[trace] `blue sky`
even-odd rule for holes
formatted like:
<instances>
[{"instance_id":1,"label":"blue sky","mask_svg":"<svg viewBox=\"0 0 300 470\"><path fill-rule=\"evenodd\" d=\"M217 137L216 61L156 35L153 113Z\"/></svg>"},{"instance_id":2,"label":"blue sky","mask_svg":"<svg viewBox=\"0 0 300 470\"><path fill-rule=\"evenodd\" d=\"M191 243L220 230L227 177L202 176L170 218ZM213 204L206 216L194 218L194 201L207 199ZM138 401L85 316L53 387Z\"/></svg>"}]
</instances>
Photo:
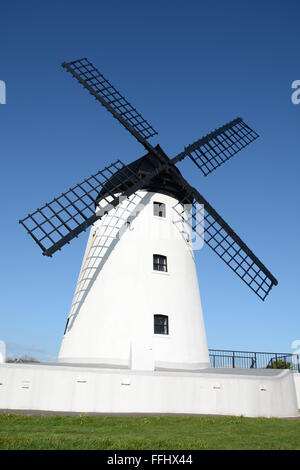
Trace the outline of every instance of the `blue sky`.
<instances>
[{"instance_id":1,"label":"blue sky","mask_svg":"<svg viewBox=\"0 0 300 470\"><path fill-rule=\"evenodd\" d=\"M210 202L279 280L279 284L263 303L218 258L208 247L195 253L209 346L214 348L275 351L289 351L293 340L300 339L299 298L300 269L299 264L299 141L300 107L291 103L291 82L299 78L300 5L298 1L257 0L163 1L29 1L2 2L0 36L0 77L7 85L7 104L0 106L2 172L0 207L2 217L0 237L1 257L0 338L7 341L9 355L30 354L49 361L57 355L80 266L87 235L82 236L52 258L45 258L18 223L19 219L82 179L118 158L127 163L143 154L143 148L60 67L61 61L88 56L160 133L151 143L160 143L171 157L191 142L237 116L241 116L260 134L261 138L206 179L189 163L181 166L185 176Z\"/></svg>"}]
</instances>

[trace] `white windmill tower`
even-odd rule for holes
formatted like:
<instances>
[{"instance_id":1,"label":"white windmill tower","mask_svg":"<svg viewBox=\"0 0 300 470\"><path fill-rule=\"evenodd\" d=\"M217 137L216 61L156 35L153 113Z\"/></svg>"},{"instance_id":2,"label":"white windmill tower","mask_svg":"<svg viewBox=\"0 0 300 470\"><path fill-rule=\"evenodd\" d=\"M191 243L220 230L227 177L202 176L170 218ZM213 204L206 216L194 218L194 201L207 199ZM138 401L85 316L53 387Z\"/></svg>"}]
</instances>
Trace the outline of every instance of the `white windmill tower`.
<instances>
[{"instance_id":1,"label":"white windmill tower","mask_svg":"<svg viewBox=\"0 0 300 470\"><path fill-rule=\"evenodd\" d=\"M140 369L197 370L210 366L189 225L173 208L183 196L182 188L165 171L143 188L127 198L96 222L91 230L59 356L61 362L95 363L107 366ZM149 154L128 166L127 171L150 173L159 160ZM124 176L121 170L110 179L108 187L114 187ZM98 200L101 206L101 193ZM162 152L158 146L157 151Z\"/></svg>"},{"instance_id":2,"label":"white windmill tower","mask_svg":"<svg viewBox=\"0 0 300 470\"><path fill-rule=\"evenodd\" d=\"M0 407L8 408L114 412L172 412L233 414L251 416L296 416L298 412L294 382L289 371L235 371L209 369L209 358L193 252L194 238L207 244L263 301L277 280L200 193L185 180L176 164L188 156L206 176L259 136L239 117L191 144L175 157L169 158L159 145L154 147L147 141L157 133L150 125L86 58L62 64L144 147L147 154L126 166L119 160L83 181L20 221L47 256L51 256L89 227L91 229L61 347L58 364L35 366L26 379L26 389L33 388L27 397L18 388L25 371L0 368L10 384L0 401Z\"/></svg>"},{"instance_id":3,"label":"white windmill tower","mask_svg":"<svg viewBox=\"0 0 300 470\"><path fill-rule=\"evenodd\" d=\"M117 161L84 181L21 221L30 234L43 250L43 254L49 256L81 232L92 226L59 355L59 362L94 364L111 367L140 369L197 370L210 366L192 245L192 233L206 242L226 263L263 300L277 280L203 197L184 178L175 164L188 156L206 176L259 136L239 117L188 146L171 160L159 146L154 147L146 140L158 133L153 128L86 58L61 64L147 149L147 155L127 165ZM204 217L197 217L200 207L203 211Z\"/></svg>"}]
</instances>

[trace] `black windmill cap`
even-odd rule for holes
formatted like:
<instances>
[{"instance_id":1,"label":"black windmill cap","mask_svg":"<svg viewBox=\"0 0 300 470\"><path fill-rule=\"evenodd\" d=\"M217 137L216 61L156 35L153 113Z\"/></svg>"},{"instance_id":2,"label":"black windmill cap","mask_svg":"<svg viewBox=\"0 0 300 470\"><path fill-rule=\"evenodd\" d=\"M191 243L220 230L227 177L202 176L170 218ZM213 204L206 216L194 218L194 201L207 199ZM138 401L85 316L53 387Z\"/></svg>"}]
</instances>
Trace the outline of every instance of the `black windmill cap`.
<instances>
[{"instance_id":1,"label":"black windmill cap","mask_svg":"<svg viewBox=\"0 0 300 470\"><path fill-rule=\"evenodd\" d=\"M147 154L117 171L107 182L103 187L97 198L97 203L111 192L112 193L116 192L120 193L128 189L128 170L141 178L149 174L159 167L161 160L151 152L148 152ZM139 189L151 192L164 194L175 198L178 200L183 200L186 196L186 191L178 181L176 177L180 175L179 169L174 166L170 166L168 169L164 170L158 175ZM170 161L165 153L158 144L155 148L166 162Z\"/></svg>"}]
</instances>

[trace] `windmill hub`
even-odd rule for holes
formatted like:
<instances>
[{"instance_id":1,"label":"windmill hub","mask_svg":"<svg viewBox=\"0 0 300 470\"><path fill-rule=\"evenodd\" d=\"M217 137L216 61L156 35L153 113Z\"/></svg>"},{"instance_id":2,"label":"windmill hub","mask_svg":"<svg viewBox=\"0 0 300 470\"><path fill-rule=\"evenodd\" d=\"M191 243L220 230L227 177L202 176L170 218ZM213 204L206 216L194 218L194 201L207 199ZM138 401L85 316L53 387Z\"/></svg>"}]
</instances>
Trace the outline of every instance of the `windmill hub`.
<instances>
[{"instance_id":1,"label":"windmill hub","mask_svg":"<svg viewBox=\"0 0 300 470\"><path fill-rule=\"evenodd\" d=\"M140 189L143 189L155 193L155 192L168 195L181 201L186 195L186 191L182 186L177 178L180 178L180 171L172 165L161 172L155 177L141 185ZM127 169L138 176L141 180L145 177L150 175L159 168L161 161L158 157L149 152L147 154L127 165ZM117 188L118 192L122 192L126 190L127 180L127 173L124 173L123 169L120 169L112 176L99 193L98 199L108 195L109 191L114 192L114 188ZM164 160L168 164L170 160L159 145L154 148ZM124 179L124 185L120 184Z\"/></svg>"}]
</instances>

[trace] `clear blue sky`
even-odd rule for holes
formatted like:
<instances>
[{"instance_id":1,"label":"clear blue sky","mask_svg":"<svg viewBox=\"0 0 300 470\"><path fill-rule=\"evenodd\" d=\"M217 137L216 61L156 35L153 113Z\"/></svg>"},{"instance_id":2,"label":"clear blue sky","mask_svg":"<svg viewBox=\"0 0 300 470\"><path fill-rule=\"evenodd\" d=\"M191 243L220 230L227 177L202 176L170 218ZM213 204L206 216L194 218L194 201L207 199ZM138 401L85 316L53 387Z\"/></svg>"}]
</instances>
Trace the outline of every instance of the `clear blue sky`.
<instances>
[{"instance_id":1,"label":"clear blue sky","mask_svg":"<svg viewBox=\"0 0 300 470\"><path fill-rule=\"evenodd\" d=\"M196 254L196 258L209 346L215 348L254 350L289 351L293 340L300 339L299 300L300 267L299 262L299 145L300 107L291 103L291 82L300 78L299 56L300 32L300 4L298 0L239 0L91 1L28 1L2 2L0 24L0 78L7 84L7 104L0 107L1 137L1 265L0 338L7 342L9 355L31 354L43 359L53 359L57 355L80 266L87 235L82 236L50 259L42 256L40 250L18 224L18 219L118 157L127 163L143 154L143 148L59 66L63 62L87 55L154 126L160 133L153 143L160 143L171 156L197 138L237 116L241 116L260 133L261 138L206 179L189 164L182 166L185 175L214 206L280 281L264 303L227 268L208 247Z\"/></svg>"}]
</instances>

